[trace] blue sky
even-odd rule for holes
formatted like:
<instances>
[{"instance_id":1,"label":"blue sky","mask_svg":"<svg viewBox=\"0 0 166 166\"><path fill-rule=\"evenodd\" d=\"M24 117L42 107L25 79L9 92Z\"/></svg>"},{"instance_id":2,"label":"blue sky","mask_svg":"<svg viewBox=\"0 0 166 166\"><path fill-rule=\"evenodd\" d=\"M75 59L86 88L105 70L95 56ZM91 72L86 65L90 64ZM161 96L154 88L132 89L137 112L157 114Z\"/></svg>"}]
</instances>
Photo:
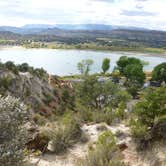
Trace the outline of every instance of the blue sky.
<instances>
[{"instance_id":1,"label":"blue sky","mask_svg":"<svg viewBox=\"0 0 166 166\"><path fill-rule=\"evenodd\" d=\"M21 26L27 24L87 24L108 24L115 25L132 26L143 27L147 28L154 29L166 30L166 0L0 0L0 25Z\"/></svg>"}]
</instances>

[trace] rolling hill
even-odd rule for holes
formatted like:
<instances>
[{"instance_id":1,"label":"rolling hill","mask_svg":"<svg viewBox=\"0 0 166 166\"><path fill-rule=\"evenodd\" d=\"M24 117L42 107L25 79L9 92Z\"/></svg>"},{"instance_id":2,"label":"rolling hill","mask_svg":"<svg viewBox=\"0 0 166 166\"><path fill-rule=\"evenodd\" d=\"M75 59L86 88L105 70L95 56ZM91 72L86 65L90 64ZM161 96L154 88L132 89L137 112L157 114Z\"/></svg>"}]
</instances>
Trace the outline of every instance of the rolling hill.
<instances>
[{"instance_id":1,"label":"rolling hill","mask_svg":"<svg viewBox=\"0 0 166 166\"><path fill-rule=\"evenodd\" d=\"M26 25L20 28L16 27L1 26L0 29L0 40L15 40L18 44L18 41L33 40L31 41L40 42L58 42L66 44L70 44L89 43L93 42L98 43L101 45L109 45L112 41L114 45L127 46L136 45L140 45L150 47L165 48L166 44L166 31L161 31L142 29L134 27L123 27L107 25L97 24L76 24L78 25L63 24L55 25L55 27L52 25L41 25L35 24L37 25ZM98 40L100 39L105 39L103 40Z\"/></svg>"}]
</instances>

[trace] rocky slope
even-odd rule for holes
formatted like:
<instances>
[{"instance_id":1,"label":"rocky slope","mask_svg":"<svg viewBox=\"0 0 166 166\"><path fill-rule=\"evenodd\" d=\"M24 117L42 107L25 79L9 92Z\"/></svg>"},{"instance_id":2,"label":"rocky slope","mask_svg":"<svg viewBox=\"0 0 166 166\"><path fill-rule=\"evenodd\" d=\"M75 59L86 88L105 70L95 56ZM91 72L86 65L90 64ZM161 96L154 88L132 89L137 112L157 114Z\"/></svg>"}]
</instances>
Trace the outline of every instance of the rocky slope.
<instances>
[{"instance_id":1,"label":"rocky slope","mask_svg":"<svg viewBox=\"0 0 166 166\"><path fill-rule=\"evenodd\" d=\"M22 101L27 105L30 110L43 114L49 114L49 113L51 109L49 108L55 108L58 102L58 94L55 93L55 88L49 84L48 79L48 75L43 78L41 78L28 72L23 73L19 72L18 74L14 74L14 73L8 70L0 70L0 94L3 95L10 95L20 99Z\"/></svg>"}]
</instances>

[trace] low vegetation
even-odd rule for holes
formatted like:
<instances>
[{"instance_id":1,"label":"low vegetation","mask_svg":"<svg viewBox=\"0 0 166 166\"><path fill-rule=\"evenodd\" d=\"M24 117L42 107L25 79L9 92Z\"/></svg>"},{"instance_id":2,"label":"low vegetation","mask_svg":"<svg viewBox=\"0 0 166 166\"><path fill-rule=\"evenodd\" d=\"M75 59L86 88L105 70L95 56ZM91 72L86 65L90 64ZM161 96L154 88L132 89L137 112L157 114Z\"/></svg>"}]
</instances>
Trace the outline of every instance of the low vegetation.
<instances>
[{"instance_id":1,"label":"low vegetation","mask_svg":"<svg viewBox=\"0 0 166 166\"><path fill-rule=\"evenodd\" d=\"M133 135L136 139L136 140L139 144L139 146L141 149L145 149L151 141L155 140L156 139L165 139L166 135L164 134L165 132L165 123L164 118L165 120L166 102L166 87L162 87L154 89L150 88L145 91L141 100L135 105L135 109L134 113L136 117L135 118L131 120L131 127Z\"/></svg>"},{"instance_id":2,"label":"low vegetation","mask_svg":"<svg viewBox=\"0 0 166 166\"><path fill-rule=\"evenodd\" d=\"M82 121L91 122L95 122L99 123L101 122L105 122L108 124L110 124L117 119L122 119L123 117L123 112L126 107L126 103L130 100L131 96L129 95L127 91L123 90L117 85L112 82L113 81L99 82L98 79L94 76L87 76L84 80L84 81L75 86L76 104L76 106L79 111L78 113Z\"/></svg>"},{"instance_id":3,"label":"low vegetation","mask_svg":"<svg viewBox=\"0 0 166 166\"><path fill-rule=\"evenodd\" d=\"M109 58L105 58L102 63L102 69L104 74L109 70L110 66L110 59Z\"/></svg>"},{"instance_id":4,"label":"low vegetation","mask_svg":"<svg viewBox=\"0 0 166 166\"><path fill-rule=\"evenodd\" d=\"M163 82L165 82L166 84L166 62L165 62L163 63L162 63L156 66L153 71L152 74L152 79L156 81Z\"/></svg>"},{"instance_id":5,"label":"low vegetation","mask_svg":"<svg viewBox=\"0 0 166 166\"><path fill-rule=\"evenodd\" d=\"M90 68L93 63L93 60L89 59L85 60L83 60L77 64L77 67L80 72L80 73L85 75L89 74Z\"/></svg>"},{"instance_id":6,"label":"low vegetation","mask_svg":"<svg viewBox=\"0 0 166 166\"><path fill-rule=\"evenodd\" d=\"M137 58L129 57L131 58L125 57L127 56L122 56L117 62L117 68L122 76L125 76L126 79L125 84L126 87L128 92L134 97L135 99L138 94L138 92L141 88L144 83L145 79L145 74L143 70L143 66L144 62L143 62Z\"/></svg>"},{"instance_id":7,"label":"low vegetation","mask_svg":"<svg viewBox=\"0 0 166 166\"><path fill-rule=\"evenodd\" d=\"M95 30L86 30L82 31L78 30L72 30L74 31L68 30L56 29L46 29L34 34L35 33L25 35L20 32L20 34L15 33L8 31L0 31L0 45L17 45L22 46L26 48L39 48L62 49L82 49L101 50L124 51L137 51L141 52L160 53L165 53L165 48L166 42L165 44L166 33L163 31L138 30L121 29L107 30L108 31L102 30L97 31ZM30 29L27 30L30 31Z\"/></svg>"},{"instance_id":8,"label":"low vegetation","mask_svg":"<svg viewBox=\"0 0 166 166\"><path fill-rule=\"evenodd\" d=\"M24 72L22 73L28 72L32 74L33 75L35 75L41 78L46 76L47 74L47 72L42 68L34 68L30 66L26 63L24 63L20 65L13 64L15 63L11 61L8 61L5 63L0 62L0 70L8 70L12 72L17 75L19 72Z\"/></svg>"},{"instance_id":9,"label":"low vegetation","mask_svg":"<svg viewBox=\"0 0 166 166\"><path fill-rule=\"evenodd\" d=\"M42 131L46 134L43 135L47 135L51 143L51 151L57 154L64 152L75 143L79 141L80 140L83 133L82 132L79 121L69 113L70 114L66 114L61 118L60 118L58 123L52 126L51 128Z\"/></svg>"},{"instance_id":10,"label":"low vegetation","mask_svg":"<svg viewBox=\"0 0 166 166\"><path fill-rule=\"evenodd\" d=\"M142 46L144 45L138 43L136 44L131 43L133 42L122 41L118 41L118 40L110 43L107 41L106 43L101 41L97 41L87 42L87 41L79 43L80 44L73 42L75 43L61 43L54 41L56 42L39 42L25 43L21 44L23 47L28 48L40 48L57 49L71 49L88 50L95 50L112 51L136 51L146 53L156 53L160 54L165 53L165 49L164 47L160 47ZM11 46L13 44L14 46L14 42L11 42Z\"/></svg>"},{"instance_id":11,"label":"low vegetation","mask_svg":"<svg viewBox=\"0 0 166 166\"><path fill-rule=\"evenodd\" d=\"M32 112L32 121L37 127L37 136L40 135L45 141L43 147L33 144L33 148L28 148L35 151L39 150L43 153L50 151L56 154L64 153L77 142L85 142L89 139L85 134L82 126L86 123L101 123L109 125L120 123L125 120L127 121L130 119L129 127L130 127L133 139L138 146L140 150L145 150L155 141L165 140L166 136L165 134L166 110L166 88L165 83L166 81L165 66L164 62L153 69L151 81L160 82L160 87L152 86L144 87L147 74L144 73L143 68L147 63L143 62L137 58L131 58L124 56L118 60L117 65L112 73L107 73L110 66L110 59L104 59L101 68L102 73L90 75L90 71L93 64L93 60L83 60L77 65L80 72L79 79L82 81L76 82L70 82L58 77L53 77L54 84L48 84L48 74L42 69L35 69L27 64L16 65L12 62L0 63L0 70L10 71L14 76L18 76L21 71L23 73L28 72L32 75L47 82L47 91L42 91L44 87L41 88L43 98L38 94L38 98L46 104L44 108L39 111L32 111L32 107L28 105L27 110L29 110L28 115ZM18 166L22 166L25 160L24 153L27 136L25 134L25 123L29 121L26 109L18 100L11 97L0 97L0 122L0 133L2 133L0 137L0 163L6 166ZM106 127L102 126L96 130L100 130L101 134L98 139L95 145L90 146L88 153L84 160L78 161L77 165L100 166L119 166L123 165L121 154L114 136ZM10 84L13 80L3 76L0 80L0 92L7 92ZM32 95L27 89L25 94L28 96ZM31 141L37 140L35 143L41 142L36 138ZM36 110L41 108L40 102ZM127 109L131 106L132 113ZM133 106L128 102L134 102ZM30 102L34 101L33 97ZM116 134L122 134L117 132ZM150 73L148 76L151 77ZM62 82L61 85L60 78Z\"/></svg>"},{"instance_id":12,"label":"low vegetation","mask_svg":"<svg viewBox=\"0 0 166 166\"><path fill-rule=\"evenodd\" d=\"M108 107L116 108L121 101L123 102L127 102L130 97L130 96L126 91L121 89L118 85L115 84L110 81L108 81L101 83L98 80L95 76L87 76L84 80L83 82L76 86L76 93L77 99L81 105L85 106L93 111L97 110L100 111L105 108Z\"/></svg>"},{"instance_id":13,"label":"low vegetation","mask_svg":"<svg viewBox=\"0 0 166 166\"><path fill-rule=\"evenodd\" d=\"M117 166L121 166L123 165L121 161L120 162L121 158L120 152L118 152L118 148L116 144L116 140L113 134L109 131L104 131L98 138L97 142L96 143L95 147L92 147L89 151L88 155L87 155L85 160L81 161L81 163L78 162L78 165L85 166L112 166L116 165Z\"/></svg>"},{"instance_id":14,"label":"low vegetation","mask_svg":"<svg viewBox=\"0 0 166 166\"><path fill-rule=\"evenodd\" d=\"M6 166L12 166L10 165L18 166L22 166L25 162L25 157L24 152L25 148L25 144L27 140L26 132L26 128L24 126L28 119L28 113L25 106L18 100L9 96L5 98L4 97L0 97L0 134L1 132L0 139L0 161L1 165Z\"/></svg>"}]
</instances>

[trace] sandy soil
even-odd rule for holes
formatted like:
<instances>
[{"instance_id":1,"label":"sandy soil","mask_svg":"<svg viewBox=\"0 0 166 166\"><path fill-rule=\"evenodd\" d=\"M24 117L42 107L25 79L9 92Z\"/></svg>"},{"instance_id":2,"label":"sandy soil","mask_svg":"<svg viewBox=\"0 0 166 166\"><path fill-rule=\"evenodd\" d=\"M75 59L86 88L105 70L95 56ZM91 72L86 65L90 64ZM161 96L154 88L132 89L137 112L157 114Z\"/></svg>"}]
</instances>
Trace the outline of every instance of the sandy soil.
<instances>
[{"instance_id":1,"label":"sandy soil","mask_svg":"<svg viewBox=\"0 0 166 166\"><path fill-rule=\"evenodd\" d=\"M45 155L41 157L39 164L34 164L40 159L38 158L31 158L31 166L33 165L38 166L75 166L75 161L84 158L87 153L89 144L91 144L95 142L102 131L97 130L98 126L104 125L102 124L88 124L90 125L84 124L86 125L83 125L82 129L85 133L89 135L89 142L85 143L86 144L81 143L77 143L64 154L60 155L50 154L45 154ZM166 152L166 147L159 147L156 151L154 150L154 155L155 153L154 157L152 152L150 152L144 155L140 155L136 150L136 146L131 137L129 127L125 126L124 124L120 124L113 126L109 126L105 124L104 124L108 130L111 130L115 135L117 132L122 133L117 138L118 143L124 143L126 144L128 148L123 151L122 153L124 157L124 162L126 166L159 166L155 164L159 163L158 162L157 157L164 161L165 160Z\"/></svg>"}]
</instances>

